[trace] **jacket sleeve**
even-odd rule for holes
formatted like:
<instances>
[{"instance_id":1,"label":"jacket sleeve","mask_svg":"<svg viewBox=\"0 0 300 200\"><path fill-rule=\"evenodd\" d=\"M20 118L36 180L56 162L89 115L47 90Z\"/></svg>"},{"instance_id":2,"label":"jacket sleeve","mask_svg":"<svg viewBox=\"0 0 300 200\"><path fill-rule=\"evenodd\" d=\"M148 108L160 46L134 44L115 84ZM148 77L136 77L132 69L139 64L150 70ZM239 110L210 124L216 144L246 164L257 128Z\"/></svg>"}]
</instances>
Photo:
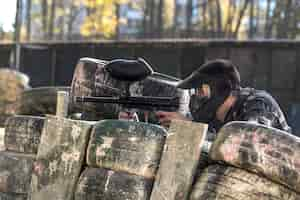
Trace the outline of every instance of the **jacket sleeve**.
<instances>
[{"instance_id":1,"label":"jacket sleeve","mask_svg":"<svg viewBox=\"0 0 300 200\"><path fill-rule=\"evenodd\" d=\"M278 114L272 110L272 105L262 99L256 99L250 100L244 103L241 114L239 118L243 121L250 121L258 123L264 125L276 128L280 128L277 126L280 126L279 119L280 118L276 115Z\"/></svg>"}]
</instances>

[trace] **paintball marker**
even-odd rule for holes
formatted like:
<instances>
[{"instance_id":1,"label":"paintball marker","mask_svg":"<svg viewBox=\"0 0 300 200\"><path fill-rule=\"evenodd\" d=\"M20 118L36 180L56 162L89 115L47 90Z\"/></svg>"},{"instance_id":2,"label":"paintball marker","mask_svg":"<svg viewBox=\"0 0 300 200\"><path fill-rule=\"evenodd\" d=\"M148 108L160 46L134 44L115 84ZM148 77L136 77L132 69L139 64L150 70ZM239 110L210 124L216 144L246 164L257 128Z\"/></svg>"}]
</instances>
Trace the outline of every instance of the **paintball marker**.
<instances>
[{"instance_id":1,"label":"paintball marker","mask_svg":"<svg viewBox=\"0 0 300 200\"><path fill-rule=\"evenodd\" d=\"M102 103L117 104L129 109L139 109L149 111L163 110L164 111L178 111L180 104L180 97L163 97L141 96L130 96L130 85L138 81L143 80L149 76L155 74L155 73L149 64L142 58L138 58L137 60L131 60L119 59L113 60L105 64L104 68L109 74L113 78L120 81L124 82L126 86L125 88L125 92L122 92L118 89L114 88L117 92L118 95L114 96L101 96L97 97L91 96L75 96L74 98L75 102L81 102Z\"/></svg>"}]
</instances>

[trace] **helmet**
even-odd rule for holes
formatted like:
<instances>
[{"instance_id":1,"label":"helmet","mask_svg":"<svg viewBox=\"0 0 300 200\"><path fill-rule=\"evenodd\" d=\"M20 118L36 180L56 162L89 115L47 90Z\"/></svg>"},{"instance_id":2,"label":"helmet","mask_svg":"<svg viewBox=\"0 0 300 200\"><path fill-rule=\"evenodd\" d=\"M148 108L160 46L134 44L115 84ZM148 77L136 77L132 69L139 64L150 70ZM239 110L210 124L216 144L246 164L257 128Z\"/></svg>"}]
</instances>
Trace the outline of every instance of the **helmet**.
<instances>
[{"instance_id":1,"label":"helmet","mask_svg":"<svg viewBox=\"0 0 300 200\"><path fill-rule=\"evenodd\" d=\"M190 99L189 108L194 120L200 122L209 123L216 120L216 113L219 107L223 104L226 99L232 92L240 89L240 75L237 69L230 61L218 59L206 63L196 70L192 74L182 81L176 87L184 89L203 88L206 83L210 89L210 96L204 96L197 94L193 94Z\"/></svg>"},{"instance_id":2,"label":"helmet","mask_svg":"<svg viewBox=\"0 0 300 200\"><path fill-rule=\"evenodd\" d=\"M229 84L231 90L239 89L240 85L240 75L238 71L236 66L231 62L229 60L219 59L215 59L217 60L210 61L202 65L189 76L180 82L178 83L177 87L179 88L186 89L197 88L207 81L207 79L212 80L217 79L215 80L220 79L227 80Z\"/></svg>"}]
</instances>

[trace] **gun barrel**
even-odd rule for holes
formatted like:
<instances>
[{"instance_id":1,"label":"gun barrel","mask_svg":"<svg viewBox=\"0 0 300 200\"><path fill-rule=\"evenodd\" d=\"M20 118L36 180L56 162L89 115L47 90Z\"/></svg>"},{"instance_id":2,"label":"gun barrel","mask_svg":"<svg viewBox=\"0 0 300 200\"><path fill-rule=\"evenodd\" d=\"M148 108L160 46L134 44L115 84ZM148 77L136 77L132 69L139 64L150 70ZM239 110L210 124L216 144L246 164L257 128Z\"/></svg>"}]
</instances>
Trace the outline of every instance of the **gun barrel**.
<instances>
[{"instance_id":1,"label":"gun barrel","mask_svg":"<svg viewBox=\"0 0 300 200\"><path fill-rule=\"evenodd\" d=\"M145 110L151 110L151 111L155 110L174 111L178 110L179 106L179 98L177 97L149 97L145 96L139 97L85 97L87 96L79 97L78 96L74 98L76 102L83 102L98 103L102 103L117 104L122 105L127 108L135 108Z\"/></svg>"}]
</instances>

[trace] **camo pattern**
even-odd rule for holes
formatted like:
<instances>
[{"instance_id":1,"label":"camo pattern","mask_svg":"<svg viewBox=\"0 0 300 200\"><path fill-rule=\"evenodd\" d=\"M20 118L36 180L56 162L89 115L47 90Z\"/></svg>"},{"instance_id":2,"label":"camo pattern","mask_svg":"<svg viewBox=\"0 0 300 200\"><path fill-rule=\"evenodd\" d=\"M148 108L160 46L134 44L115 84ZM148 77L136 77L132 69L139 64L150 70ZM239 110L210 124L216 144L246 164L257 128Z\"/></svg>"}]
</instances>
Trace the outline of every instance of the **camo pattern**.
<instances>
[{"instance_id":1,"label":"camo pattern","mask_svg":"<svg viewBox=\"0 0 300 200\"><path fill-rule=\"evenodd\" d=\"M24 90L29 88L29 79L25 74L15 71L8 69L0 69L0 113L3 114L15 114L16 110L16 105L15 103L17 99Z\"/></svg>"},{"instance_id":2,"label":"camo pattern","mask_svg":"<svg viewBox=\"0 0 300 200\"><path fill-rule=\"evenodd\" d=\"M198 179L195 186L193 187L191 195L189 200L280 200L296 200L300 199L300 196L295 192L279 184L277 184L267 179L256 174L251 173L240 169L228 166L218 165L210 165Z\"/></svg>"},{"instance_id":3,"label":"camo pattern","mask_svg":"<svg viewBox=\"0 0 300 200\"><path fill-rule=\"evenodd\" d=\"M93 59L91 60L85 60L81 59L77 65L74 74L71 87L71 94L74 98L74 96L115 96L119 94L119 90L115 86L117 81L110 77L109 74L104 71L104 65L107 61ZM83 119L88 120L113 119L117 118L118 116L119 109L117 105L107 104L83 103L78 103L73 101L76 108L78 108L79 112L83 113Z\"/></svg>"},{"instance_id":4,"label":"camo pattern","mask_svg":"<svg viewBox=\"0 0 300 200\"><path fill-rule=\"evenodd\" d=\"M36 154L37 152L38 146L40 142L41 133L43 128L44 122L44 118L40 117L26 116L22 116L18 115L20 116L14 116L9 118L6 122L5 130L6 132L4 139L5 148L10 151L18 152L23 153Z\"/></svg>"},{"instance_id":5,"label":"camo pattern","mask_svg":"<svg viewBox=\"0 0 300 200\"><path fill-rule=\"evenodd\" d=\"M75 190L74 200L94 200L98 199L105 200L145 200L149 199L152 186L153 180L149 179L143 177L125 173L99 168L86 168L83 172L78 182L76 192Z\"/></svg>"},{"instance_id":6,"label":"camo pattern","mask_svg":"<svg viewBox=\"0 0 300 200\"><path fill-rule=\"evenodd\" d=\"M166 134L165 130L157 126L143 123L113 120L105 120L95 124L88 147L87 152L87 165L94 167L101 167L118 171L128 172L129 173L138 175L149 178L154 178L161 156Z\"/></svg>"},{"instance_id":7,"label":"camo pattern","mask_svg":"<svg viewBox=\"0 0 300 200\"><path fill-rule=\"evenodd\" d=\"M10 117L14 115L1 114L0 112L0 127L5 127L6 120Z\"/></svg>"},{"instance_id":8,"label":"camo pattern","mask_svg":"<svg viewBox=\"0 0 300 200\"><path fill-rule=\"evenodd\" d=\"M233 122L224 126L219 132L216 140L213 144L212 148L210 152L210 156L213 160L222 161L234 166L245 169L264 176L273 181L287 186L295 191L300 192L300 140L299 138L281 130L271 128L253 123L245 122Z\"/></svg>"},{"instance_id":9,"label":"camo pattern","mask_svg":"<svg viewBox=\"0 0 300 200\"><path fill-rule=\"evenodd\" d=\"M65 91L69 92L70 88L71 87L39 87L41 88L36 88L27 90L23 92L17 101L17 114L22 115L24 115L45 116L47 114L55 114L56 112L57 92L60 91Z\"/></svg>"},{"instance_id":10,"label":"camo pattern","mask_svg":"<svg viewBox=\"0 0 300 200\"><path fill-rule=\"evenodd\" d=\"M86 146L90 135L91 124L83 121L76 121L52 116L48 116L45 121L45 124L42 133L41 142L39 146L37 158L36 162L34 164L31 185L31 191L29 194L29 199L34 200L73 200L73 195L80 172L84 163L84 158Z\"/></svg>"},{"instance_id":11,"label":"camo pattern","mask_svg":"<svg viewBox=\"0 0 300 200\"><path fill-rule=\"evenodd\" d=\"M27 195L23 194L19 194L7 193L1 193L0 191L0 199L3 200L25 200L27 199Z\"/></svg>"},{"instance_id":12,"label":"camo pattern","mask_svg":"<svg viewBox=\"0 0 300 200\"><path fill-rule=\"evenodd\" d=\"M0 192L11 193L27 194L29 192L30 186L30 182L32 173L32 169L33 163L35 159L35 155L15 153L3 151L4 152L0 152Z\"/></svg>"}]
</instances>

